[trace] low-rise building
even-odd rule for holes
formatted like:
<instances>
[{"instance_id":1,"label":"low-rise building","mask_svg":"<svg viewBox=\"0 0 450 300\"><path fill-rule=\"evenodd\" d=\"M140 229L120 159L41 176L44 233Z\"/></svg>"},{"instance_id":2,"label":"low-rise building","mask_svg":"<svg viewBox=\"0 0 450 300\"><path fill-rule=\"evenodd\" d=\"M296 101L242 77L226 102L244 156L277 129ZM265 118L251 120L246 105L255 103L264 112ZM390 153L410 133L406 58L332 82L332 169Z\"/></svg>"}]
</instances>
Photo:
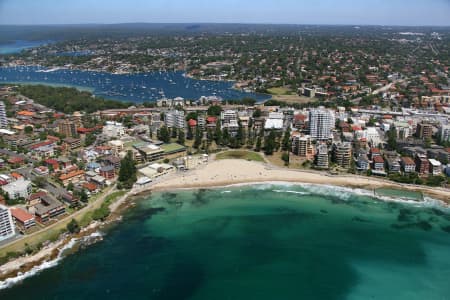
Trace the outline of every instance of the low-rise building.
<instances>
[{"instance_id":1,"label":"low-rise building","mask_svg":"<svg viewBox=\"0 0 450 300\"><path fill-rule=\"evenodd\" d=\"M116 174L115 169L113 165L108 165L100 168L100 172L99 172L101 176L107 179L112 179L114 178Z\"/></svg>"},{"instance_id":2,"label":"low-rise building","mask_svg":"<svg viewBox=\"0 0 450 300\"><path fill-rule=\"evenodd\" d=\"M32 186L31 181L21 178L17 180L10 183L6 185L2 186L3 191L8 194L9 198L12 199L16 199L21 198L28 199L32 191Z\"/></svg>"},{"instance_id":3,"label":"low-rise building","mask_svg":"<svg viewBox=\"0 0 450 300\"><path fill-rule=\"evenodd\" d=\"M442 174L442 164L438 161L434 159L428 159L430 171L430 174L434 176L437 176Z\"/></svg>"},{"instance_id":4,"label":"low-rise building","mask_svg":"<svg viewBox=\"0 0 450 300\"><path fill-rule=\"evenodd\" d=\"M164 150L160 147L152 144L144 143L139 143L141 144L137 144L133 145L134 148L141 153L145 161L150 162L156 161L162 159L164 156Z\"/></svg>"},{"instance_id":5,"label":"low-rise building","mask_svg":"<svg viewBox=\"0 0 450 300\"><path fill-rule=\"evenodd\" d=\"M11 213L13 218L18 226L24 229L28 229L36 225L34 216L21 208L15 207L11 209Z\"/></svg>"},{"instance_id":6,"label":"low-rise building","mask_svg":"<svg viewBox=\"0 0 450 300\"><path fill-rule=\"evenodd\" d=\"M41 223L45 223L65 213L65 207L63 203L49 195L45 194L39 198L40 202L34 206L36 220Z\"/></svg>"},{"instance_id":7,"label":"low-rise building","mask_svg":"<svg viewBox=\"0 0 450 300\"><path fill-rule=\"evenodd\" d=\"M77 171L73 171L66 174L62 174L59 178L62 182L64 186L66 186L70 183L77 183L83 180L84 178L85 171L83 170L75 170Z\"/></svg>"},{"instance_id":8,"label":"low-rise building","mask_svg":"<svg viewBox=\"0 0 450 300\"><path fill-rule=\"evenodd\" d=\"M375 156L373 159L373 164L372 169L376 171L379 171L384 172L384 163L385 165L384 159L380 156Z\"/></svg>"},{"instance_id":9,"label":"low-rise building","mask_svg":"<svg viewBox=\"0 0 450 300\"><path fill-rule=\"evenodd\" d=\"M68 137L63 140L64 142L71 150L81 147L81 140L77 138Z\"/></svg>"},{"instance_id":10,"label":"low-rise building","mask_svg":"<svg viewBox=\"0 0 450 300\"><path fill-rule=\"evenodd\" d=\"M399 160L395 158L388 158L387 161L387 165L389 172L393 173L400 172L401 166Z\"/></svg>"},{"instance_id":11,"label":"low-rise building","mask_svg":"<svg viewBox=\"0 0 450 300\"><path fill-rule=\"evenodd\" d=\"M404 173L414 173L416 170L416 165L414 161L414 160L409 157L402 157L401 160L401 165Z\"/></svg>"}]
</instances>

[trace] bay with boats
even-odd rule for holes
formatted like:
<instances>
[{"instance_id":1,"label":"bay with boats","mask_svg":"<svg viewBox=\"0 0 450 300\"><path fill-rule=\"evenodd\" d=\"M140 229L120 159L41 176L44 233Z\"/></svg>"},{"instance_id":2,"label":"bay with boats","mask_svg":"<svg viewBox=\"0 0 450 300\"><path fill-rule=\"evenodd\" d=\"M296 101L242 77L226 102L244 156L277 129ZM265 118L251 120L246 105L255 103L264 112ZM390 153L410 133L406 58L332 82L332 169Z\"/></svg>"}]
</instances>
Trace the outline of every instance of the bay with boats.
<instances>
[{"instance_id":1,"label":"bay with boats","mask_svg":"<svg viewBox=\"0 0 450 300\"><path fill-rule=\"evenodd\" d=\"M139 103L146 102L153 102L162 98L173 98L180 97L191 100L196 100L202 97L215 97L225 100L235 100L249 97L255 99L259 102L269 99L270 95L247 92L233 88L234 82L230 81L220 81L198 80L190 78L182 71L158 71L146 73L124 74L115 74L104 72L77 70L62 68L46 68L38 66L19 66L15 67L0 67L0 84L38 84L74 87L91 91L94 95L109 99Z\"/></svg>"}]
</instances>

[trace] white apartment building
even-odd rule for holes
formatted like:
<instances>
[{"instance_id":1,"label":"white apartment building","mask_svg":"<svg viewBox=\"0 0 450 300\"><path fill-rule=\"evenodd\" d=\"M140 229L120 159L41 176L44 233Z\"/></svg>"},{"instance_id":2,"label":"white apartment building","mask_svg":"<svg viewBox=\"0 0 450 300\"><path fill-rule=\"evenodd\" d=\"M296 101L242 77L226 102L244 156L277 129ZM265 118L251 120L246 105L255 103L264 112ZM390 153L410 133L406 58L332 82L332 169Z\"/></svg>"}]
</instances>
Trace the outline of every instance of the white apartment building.
<instances>
[{"instance_id":1,"label":"white apartment building","mask_svg":"<svg viewBox=\"0 0 450 300\"><path fill-rule=\"evenodd\" d=\"M6 114L6 111L4 102L0 101L0 128L7 128L8 122Z\"/></svg>"},{"instance_id":2,"label":"white apartment building","mask_svg":"<svg viewBox=\"0 0 450 300\"><path fill-rule=\"evenodd\" d=\"M332 138L332 132L335 127L335 119L334 112L331 111L322 107L317 108L319 109L312 109L309 113L309 129L311 138L319 140L327 140Z\"/></svg>"},{"instance_id":3,"label":"white apartment building","mask_svg":"<svg viewBox=\"0 0 450 300\"><path fill-rule=\"evenodd\" d=\"M221 112L221 117L222 125L236 122L237 124L238 118L236 111L232 110L228 110Z\"/></svg>"},{"instance_id":4,"label":"white apartment building","mask_svg":"<svg viewBox=\"0 0 450 300\"><path fill-rule=\"evenodd\" d=\"M0 205L0 241L8 238L14 235L15 231L14 230L14 225L10 210L6 207L2 205Z\"/></svg>"},{"instance_id":5,"label":"white apartment building","mask_svg":"<svg viewBox=\"0 0 450 300\"><path fill-rule=\"evenodd\" d=\"M185 118L184 111L172 110L173 111L168 111L165 115L165 122L167 127L170 128L184 129L186 127L185 122Z\"/></svg>"},{"instance_id":6,"label":"white apartment building","mask_svg":"<svg viewBox=\"0 0 450 300\"><path fill-rule=\"evenodd\" d=\"M317 146L316 162L316 166L319 168L327 169L329 166L329 162L328 147L326 144L322 143Z\"/></svg>"},{"instance_id":7,"label":"white apartment building","mask_svg":"<svg viewBox=\"0 0 450 300\"><path fill-rule=\"evenodd\" d=\"M22 178L20 179L12 182L6 185L2 186L3 191L8 194L9 198L12 199L16 199L21 197L25 199L27 199L30 195L32 191L32 186L31 181Z\"/></svg>"},{"instance_id":8,"label":"white apartment building","mask_svg":"<svg viewBox=\"0 0 450 300\"><path fill-rule=\"evenodd\" d=\"M119 138L125 135L125 128L122 123L116 122L107 121L105 126L103 127L102 131L103 135L104 135L110 138Z\"/></svg>"},{"instance_id":9,"label":"white apartment building","mask_svg":"<svg viewBox=\"0 0 450 300\"><path fill-rule=\"evenodd\" d=\"M445 141L450 141L450 125L442 125L439 130L439 133L440 141L444 142Z\"/></svg>"}]
</instances>

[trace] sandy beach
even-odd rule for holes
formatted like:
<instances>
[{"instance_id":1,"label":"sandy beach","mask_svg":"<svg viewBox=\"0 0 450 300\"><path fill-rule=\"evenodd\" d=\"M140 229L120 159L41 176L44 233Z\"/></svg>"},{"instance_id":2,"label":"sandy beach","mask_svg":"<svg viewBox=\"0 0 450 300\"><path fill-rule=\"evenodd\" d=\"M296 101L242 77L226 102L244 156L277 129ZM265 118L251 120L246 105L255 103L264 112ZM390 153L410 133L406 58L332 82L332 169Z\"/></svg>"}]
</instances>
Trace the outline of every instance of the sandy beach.
<instances>
[{"instance_id":1,"label":"sandy beach","mask_svg":"<svg viewBox=\"0 0 450 300\"><path fill-rule=\"evenodd\" d=\"M264 163L234 159L229 160L216 160L198 168L185 173L178 173L166 178L162 181L156 183L151 186L152 190L157 191L175 189L202 188L224 186L243 183L278 182L304 183L334 185L355 188L372 189L384 187L399 188L414 191L420 191L429 196L450 203L450 190L446 189L400 184L378 178L358 176L350 174L346 175L329 175L323 172L307 171L277 168Z\"/></svg>"}]
</instances>

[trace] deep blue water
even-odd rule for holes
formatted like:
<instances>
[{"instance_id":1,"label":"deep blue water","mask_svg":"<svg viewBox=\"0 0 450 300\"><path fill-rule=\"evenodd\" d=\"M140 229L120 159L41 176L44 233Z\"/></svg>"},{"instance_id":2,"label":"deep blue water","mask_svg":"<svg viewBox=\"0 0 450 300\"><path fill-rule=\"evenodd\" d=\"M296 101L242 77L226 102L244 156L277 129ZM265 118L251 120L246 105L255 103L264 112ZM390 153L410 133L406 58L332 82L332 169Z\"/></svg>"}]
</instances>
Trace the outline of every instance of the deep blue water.
<instances>
[{"instance_id":1,"label":"deep blue water","mask_svg":"<svg viewBox=\"0 0 450 300\"><path fill-rule=\"evenodd\" d=\"M45 68L26 66L28 67L6 67L0 68L0 83L28 83L54 85L63 85L86 88L92 91L95 95L110 99L135 102L156 101L164 96L168 98L182 97L186 99L196 100L203 96L219 96L225 100L236 99L241 99L247 97L251 97L259 101L269 99L269 95L242 92L232 88L233 82L217 81L203 81L192 79L185 77L183 72L157 72L133 74L113 74L102 72L85 71L61 69L49 72L44 72Z\"/></svg>"},{"instance_id":2,"label":"deep blue water","mask_svg":"<svg viewBox=\"0 0 450 300\"><path fill-rule=\"evenodd\" d=\"M13 43L7 44L0 44L0 55L3 54L7 54L18 53L25 49L36 47L46 44L50 43L50 41L31 41L17 40Z\"/></svg>"}]
</instances>

